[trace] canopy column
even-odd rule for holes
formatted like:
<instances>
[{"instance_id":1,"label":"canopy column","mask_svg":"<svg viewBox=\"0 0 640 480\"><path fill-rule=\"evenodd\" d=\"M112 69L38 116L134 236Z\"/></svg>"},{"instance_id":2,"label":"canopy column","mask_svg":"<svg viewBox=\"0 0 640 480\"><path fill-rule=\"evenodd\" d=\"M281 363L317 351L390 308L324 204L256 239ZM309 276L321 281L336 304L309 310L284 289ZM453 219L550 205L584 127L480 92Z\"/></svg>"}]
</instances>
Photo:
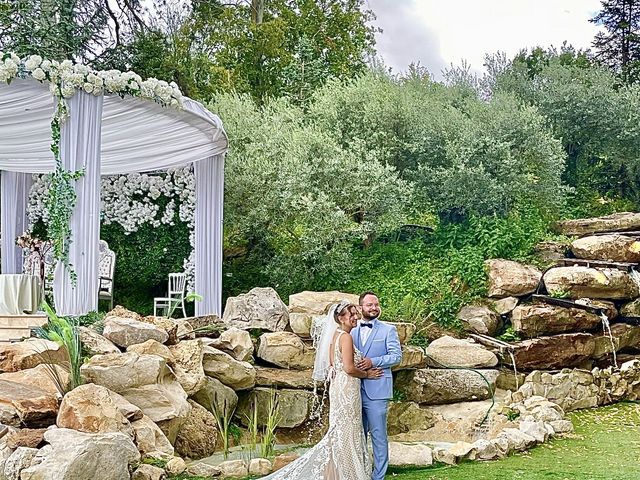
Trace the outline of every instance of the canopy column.
<instances>
[{"instance_id":1,"label":"canopy column","mask_svg":"<svg viewBox=\"0 0 640 480\"><path fill-rule=\"evenodd\" d=\"M27 209L29 198L29 192L32 185L32 175L27 173L0 171L0 226L1 244L0 248L1 262L1 272L5 274L18 274L23 272L23 261L22 250L16 244L16 237L28 229Z\"/></svg>"},{"instance_id":2,"label":"canopy column","mask_svg":"<svg viewBox=\"0 0 640 480\"><path fill-rule=\"evenodd\" d=\"M224 177L224 154L219 154L194 163L196 196L195 221L195 291L203 297L202 301L195 303L196 315L206 315L211 314L222 315L222 274Z\"/></svg>"},{"instance_id":3,"label":"canopy column","mask_svg":"<svg viewBox=\"0 0 640 480\"><path fill-rule=\"evenodd\" d=\"M76 203L70 223L71 231L71 242L69 246L69 261L77 276L77 283L73 284L70 271L60 262L56 265L53 288L56 311L59 315L83 315L98 308L99 272L100 204L101 135L103 96L94 96L80 91L68 100L69 116L63 124L61 129L60 150L61 159L64 169L71 171L79 171L84 169L84 175L75 182Z\"/></svg>"}]
</instances>

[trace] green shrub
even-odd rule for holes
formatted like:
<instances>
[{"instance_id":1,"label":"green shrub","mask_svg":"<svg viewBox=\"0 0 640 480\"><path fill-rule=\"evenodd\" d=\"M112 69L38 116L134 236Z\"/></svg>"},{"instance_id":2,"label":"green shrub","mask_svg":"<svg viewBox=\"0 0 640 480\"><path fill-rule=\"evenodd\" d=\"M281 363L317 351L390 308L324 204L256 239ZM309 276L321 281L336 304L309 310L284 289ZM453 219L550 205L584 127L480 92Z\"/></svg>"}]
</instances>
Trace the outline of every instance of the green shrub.
<instances>
[{"instance_id":1,"label":"green shrub","mask_svg":"<svg viewBox=\"0 0 640 480\"><path fill-rule=\"evenodd\" d=\"M189 230L185 223L176 221L174 226L162 225L156 227L146 224L141 226L138 231L127 234L122 226L116 224L102 225L101 237L108 242L111 249L116 253L115 286L114 303L123 305L130 309L143 314L151 314L153 310L153 297L166 296L168 274L172 272L182 272L184 268L184 260L189 257L192 249L189 242Z\"/></svg>"}]
</instances>

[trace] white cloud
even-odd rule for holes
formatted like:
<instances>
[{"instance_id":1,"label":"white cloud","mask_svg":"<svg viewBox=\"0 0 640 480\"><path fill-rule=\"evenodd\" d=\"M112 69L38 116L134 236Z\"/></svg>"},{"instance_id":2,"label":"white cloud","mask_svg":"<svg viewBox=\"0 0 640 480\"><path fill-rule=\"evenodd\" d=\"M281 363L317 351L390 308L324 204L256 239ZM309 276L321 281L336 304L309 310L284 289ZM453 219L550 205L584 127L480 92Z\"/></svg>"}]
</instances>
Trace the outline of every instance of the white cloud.
<instances>
[{"instance_id":1,"label":"white cloud","mask_svg":"<svg viewBox=\"0 0 640 480\"><path fill-rule=\"evenodd\" d=\"M546 47L553 45L559 47L565 40L577 48L589 48L598 27L588 21L601 7L600 0L368 0L368 4L377 16L376 25L382 28L383 32L377 36L377 48L385 63L396 71L404 71L409 63L418 61L439 79L443 67L452 63L458 64L464 59L477 71L482 71L483 58L486 53L505 51L510 58L522 48L539 46Z\"/></svg>"}]
</instances>

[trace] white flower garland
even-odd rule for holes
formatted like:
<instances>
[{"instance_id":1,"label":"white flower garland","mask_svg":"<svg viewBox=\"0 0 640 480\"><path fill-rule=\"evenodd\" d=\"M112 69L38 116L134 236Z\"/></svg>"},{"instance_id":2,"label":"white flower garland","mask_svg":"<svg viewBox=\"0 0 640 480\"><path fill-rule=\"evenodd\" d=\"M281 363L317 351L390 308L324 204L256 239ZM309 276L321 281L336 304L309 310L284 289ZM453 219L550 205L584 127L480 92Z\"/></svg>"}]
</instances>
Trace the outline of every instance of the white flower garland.
<instances>
[{"instance_id":1,"label":"white flower garland","mask_svg":"<svg viewBox=\"0 0 640 480\"><path fill-rule=\"evenodd\" d=\"M49 81L51 94L66 99L71 97L79 90L96 96L106 94L128 95L152 100L162 105L182 109L182 95L177 84L151 78L144 80L137 74L131 71L123 72L118 70L96 71L84 65L76 64L69 60L59 62L55 60L47 60L38 55L32 55L23 59L11 52L7 53L0 51L0 82L9 84L14 78L33 78L39 82Z\"/></svg>"}]
</instances>

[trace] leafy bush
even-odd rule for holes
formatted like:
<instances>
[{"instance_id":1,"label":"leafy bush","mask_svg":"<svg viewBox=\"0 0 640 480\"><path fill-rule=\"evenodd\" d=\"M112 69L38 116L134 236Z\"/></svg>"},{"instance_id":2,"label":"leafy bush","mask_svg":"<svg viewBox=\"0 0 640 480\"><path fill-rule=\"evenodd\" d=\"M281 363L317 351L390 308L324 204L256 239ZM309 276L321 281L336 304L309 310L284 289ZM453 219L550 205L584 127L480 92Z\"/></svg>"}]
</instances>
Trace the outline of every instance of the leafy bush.
<instances>
[{"instance_id":1,"label":"leafy bush","mask_svg":"<svg viewBox=\"0 0 640 480\"><path fill-rule=\"evenodd\" d=\"M184 259L189 257L192 248L189 242L189 233L187 225L177 220L173 226L165 225L155 227L144 223L137 232L128 233L118 224L102 225L101 237L108 242L111 249L116 253L115 288L115 302L143 314L152 314L153 298L166 295L168 273L183 271Z\"/></svg>"}]
</instances>

